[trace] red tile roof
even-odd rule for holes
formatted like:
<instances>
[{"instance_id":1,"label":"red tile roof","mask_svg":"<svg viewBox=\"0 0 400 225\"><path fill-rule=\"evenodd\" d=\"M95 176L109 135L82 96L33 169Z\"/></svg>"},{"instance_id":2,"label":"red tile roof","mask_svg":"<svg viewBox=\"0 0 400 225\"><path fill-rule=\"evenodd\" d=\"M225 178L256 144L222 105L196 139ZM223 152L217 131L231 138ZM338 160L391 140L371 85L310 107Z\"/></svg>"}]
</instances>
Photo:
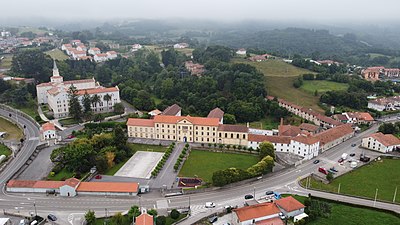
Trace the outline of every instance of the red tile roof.
<instances>
[{"instance_id":1,"label":"red tile roof","mask_svg":"<svg viewBox=\"0 0 400 225\"><path fill-rule=\"evenodd\" d=\"M129 118L127 122L127 126L139 126L150 127L154 127L154 120L152 119L143 119L133 118Z\"/></svg>"},{"instance_id":2,"label":"red tile roof","mask_svg":"<svg viewBox=\"0 0 400 225\"><path fill-rule=\"evenodd\" d=\"M66 185L73 187L76 187L80 182L80 180L75 178L70 178L66 180L65 179L63 186Z\"/></svg>"},{"instance_id":3,"label":"red tile roof","mask_svg":"<svg viewBox=\"0 0 400 225\"><path fill-rule=\"evenodd\" d=\"M319 128L320 127L312 124L307 123L303 123L298 127L302 130L305 130L310 132L314 132L318 130Z\"/></svg>"},{"instance_id":4,"label":"red tile roof","mask_svg":"<svg viewBox=\"0 0 400 225\"><path fill-rule=\"evenodd\" d=\"M316 138L311 136L298 135L298 136L292 138L292 140L305 144L310 145L312 145L320 141Z\"/></svg>"},{"instance_id":5,"label":"red tile roof","mask_svg":"<svg viewBox=\"0 0 400 225\"><path fill-rule=\"evenodd\" d=\"M217 107L217 108L214 109L210 111L207 117L210 118L215 118L222 119L224 115L224 111Z\"/></svg>"},{"instance_id":6,"label":"red tile roof","mask_svg":"<svg viewBox=\"0 0 400 225\"><path fill-rule=\"evenodd\" d=\"M300 128L296 126L286 125L279 125L278 128L279 132L279 136L289 136L293 137L296 136L301 133L301 132Z\"/></svg>"},{"instance_id":7,"label":"red tile roof","mask_svg":"<svg viewBox=\"0 0 400 225\"><path fill-rule=\"evenodd\" d=\"M380 132L370 135L369 137L373 138L385 146L389 146L400 145L400 139L391 134L384 134Z\"/></svg>"},{"instance_id":8,"label":"red tile roof","mask_svg":"<svg viewBox=\"0 0 400 225\"><path fill-rule=\"evenodd\" d=\"M56 130L55 125L49 122L46 123L42 125L42 130L45 131L52 130Z\"/></svg>"},{"instance_id":9,"label":"red tile roof","mask_svg":"<svg viewBox=\"0 0 400 225\"><path fill-rule=\"evenodd\" d=\"M268 219L264 220L258 221L254 224L259 225L284 225L284 224L283 220L278 217L275 217L273 218Z\"/></svg>"},{"instance_id":10,"label":"red tile roof","mask_svg":"<svg viewBox=\"0 0 400 225\"><path fill-rule=\"evenodd\" d=\"M86 93L90 95L91 94L105 93L110 92L117 92L120 90L116 87L110 87L108 88L98 88L86 89L82 89L77 92L77 95L84 95Z\"/></svg>"},{"instance_id":11,"label":"red tile roof","mask_svg":"<svg viewBox=\"0 0 400 225\"><path fill-rule=\"evenodd\" d=\"M36 181L26 180L11 180L7 183L7 187L10 188L18 187L23 188L33 188L34 184L35 186Z\"/></svg>"},{"instance_id":12,"label":"red tile roof","mask_svg":"<svg viewBox=\"0 0 400 225\"><path fill-rule=\"evenodd\" d=\"M317 134L314 137L318 139L320 142L320 146L324 145L327 143L331 142L349 134L353 133L354 131L351 125L352 124L344 124L327 130Z\"/></svg>"},{"instance_id":13,"label":"red tile roof","mask_svg":"<svg viewBox=\"0 0 400 225\"><path fill-rule=\"evenodd\" d=\"M260 203L262 204L258 204L250 206L234 209L234 211L241 222L258 218L272 215L281 213L277 206L273 203Z\"/></svg>"},{"instance_id":14,"label":"red tile roof","mask_svg":"<svg viewBox=\"0 0 400 225\"><path fill-rule=\"evenodd\" d=\"M218 131L235 132L247 133L249 129L247 126L241 125L222 124L220 126L219 124Z\"/></svg>"},{"instance_id":15,"label":"red tile roof","mask_svg":"<svg viewBox=\"0 0 400 225\"><path fill-rule=\"evenodd\" d=\"M146 213L144 214L142 214L136 218L136 225L153 225L154 223L153 216L149 215Z\"/></svg>"},{"instance_id":16,"label":"red tile roof","mask_svg":"<svg viewBox=\"0 0 400 225\"><path fill-rule=\"evenodd\" d=\"M81 182L77 189L78 192L113 192L124 193L128 192L129 193L136 193L138 190L138 183L130 182Z\"/></svg>"},{"instance_id":17,"label":"red tile roof","mask_svg":"<svg viewBox=\"0 0 400 225\"><path fill-rule=\"evenodd\" d=\"M64 185L64 181L36 181L33 187L34 188L38 188L53 189L57 189Z\"/></svg>"},{"instance_id":18,"label":"red tile roof","mask_svg":"<svg viewBox=\"0 0 400 225\"><path fill-rule=\"evenodd\" d=\"M94 78L90 79L75 80L65 81L62 83L67 84L71 84L80 83L84 83L95 82Z\"/></svg>"},{"instance_id":19,"label":"red tile roof","mask_svg":"<svg viewBox=\"0 0 400 225\"><path fill-rule=\"evenodd\" d=\"M276 204L281 208L285 210L286 212L290 212L301 209L305 208L305 206L301 203L291 196L287 196L289 197L282 198L275 201L275 205Z\"/></svg>"},{"instance_id":20,"label":"red tile roof","mask_svg":"<svg viewBox=\"0 0 400 225\"><path fill-rule=\"evenodd\" d=\"M257 142L259 143L262 142L266 141L272 143L280 143L289 144L291 139L291 137L287 136L273 136L261 135L249 134L248 137L248 141Z\"/></svg>"}]
</instances>

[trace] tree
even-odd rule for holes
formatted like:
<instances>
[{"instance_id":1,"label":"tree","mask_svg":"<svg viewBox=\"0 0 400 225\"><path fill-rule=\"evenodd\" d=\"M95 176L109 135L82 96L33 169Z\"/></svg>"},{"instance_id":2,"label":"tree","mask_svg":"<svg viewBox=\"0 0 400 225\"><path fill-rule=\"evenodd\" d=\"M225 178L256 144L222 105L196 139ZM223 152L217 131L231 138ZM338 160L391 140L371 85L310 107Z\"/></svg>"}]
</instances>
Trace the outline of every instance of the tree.
<instances>
[{"instance_id":1,"label":"tree","mask_svg":"<svg viewBox=\"0 0 400 225\"><path fill-rule=\"evenodd\" d=\"M227 114L224 114L223 120L224 124L236 124L236 119L234 115L226 113Z\"/></svg>"},{"instance_id":2,"label":"tree","mask_svg":"<svg viewBox=\"0 0 400 225\"><path fill-rule=\"evenodd\" d=\"M273 145L269 142L262 142L259 146L260 150L259 154L261 160L262 159L267 156L271 156L275 161L276 158L275 153L275 149Z\"/></svg>"},{"instance_id":3,"label":"tree","mask_svg":"<svg viewBox=\"0 0 400 225\"><path fill-rule=\"evenodd\" d=\"M132 206L128 212L128 217L131 222L132 222L132 218L136 218L137 217L141 214L140 210L138 206L134 205L135 206Z\"/></svg>"},{"instance_id":4,"label":"tree","mask_svg":"<svg viewBox=\"0 0 400 225\"><path fill-rule=\"evenodd\" d=\"M90 119L92 115L91 100L90 96L87 92L86 90L85 93L82 98L83 107L83 111L84 115L87 119Z\"/></svg>"},{"instance_id":5,"label":"tree","mask_svg":"<svg viewBox=\"0 0 400 225\"><path fill-rule=\"evenodd\" d=\"M119 224L117 225L122 224L123 224L123 220L124 218L122 214L120 213L122 212L120 212L116 213L112 218L112 222L115 224Z\"/></svg>"},{"instance_id":6,"label":"tree","mask_svg":"<svg viewBox=\"0 0 400 225\"><path fill-rule=\"evenodd\" d=\"M170 214L171 218L175 220L179 218L180 214L178 210L174 209L173 209Z\"/></svg>"},{"instance_id":7,"label":"tree","mask_svg":"<svg viewBox=\"0 0 400 225\"><path fill-rule=\"evenodd\" d=\"M332 181L334 177L333 178L333 174L329 172L326 176L326 178L330 183Z\"/></svg>"},{"instance_id":8,"label":"tree","mask_svg":"<svg viewBox=\"0 0 400 225\"><path fill-rule=\"evenodd\" d=\"M82 111L81 105L79 99L77 95L77 91L78 92L75 86L71 85L68 92L69 100L69 115L78 121L81 121Z\"/></svg>"},{"instance_id":9,"label":"tree","mask_svg":"<svg viewBox=\"0 0 400 225\"><path fill-rule=\"evenodd\" d=\"M91 210L87 211L87 212L84 217L85 217L86 223L89 225L94 225L96 221L95 212Z\"/></svg>"},{"instance_id":10,"label":"tree","mask_svg":"<svg viewBox=\"0 0 400 225\"><path fill-rule=\"evenodd\" d=\"M94 108L96 108L98 103L102 102L101 101L101 98L96 94L94 94L91 99L92 104Z\"/></svg>"},{"instance_id":11,"label":"tree","mask_svg":"<svg viewBox=\"0 0 400 225\"><path fill-rule=\"evenodd\" d=\"M109 108L109 102L112 98L110 94L109 96L108 92L105 96L104 94L103 100L107 102L107 111Z\"/></svg>"},{"instance_id":12,"label":"tree","mask_svg":"<svg viewBox=\"0 0 400 225\"><path fill-rule=\"evenodd\" d=\"M113 141L114 145L118 147L125 146L127 141L127 137L124 131L120 125L118 125L114 128L113 133Z\"/></svg>"},{"instance_id":13,"label":"tree","mask_svg":"<svg viewBox=\"0 0 400 225\"><path fill-rule=\"evenodd\" d=\"M121 103L116 103L114 106L114 112L118 114L123 114L125 110L125 108L123 104Z\"/></svg>"},{"instance_id":14,"label":"tree","mask_svg":"<svg viewBox=\"0 0 400 225\"><path fill-rule=\"evenodd\" d=\"M147 211L148 214L154 216L152 217L156 217L158 214L158 213L156 209L151 209Z\"/></svg>"},{"instance_id":15,"label":"tree","mask_svg":"<svg viewBox=\"0 0 400 225\"><path fill-rule=\"evenodd\" d=\"M164 216L158 216L156 219L156 225L165 225L166 223L166 217Z\"/></svg>"}]
</instances>

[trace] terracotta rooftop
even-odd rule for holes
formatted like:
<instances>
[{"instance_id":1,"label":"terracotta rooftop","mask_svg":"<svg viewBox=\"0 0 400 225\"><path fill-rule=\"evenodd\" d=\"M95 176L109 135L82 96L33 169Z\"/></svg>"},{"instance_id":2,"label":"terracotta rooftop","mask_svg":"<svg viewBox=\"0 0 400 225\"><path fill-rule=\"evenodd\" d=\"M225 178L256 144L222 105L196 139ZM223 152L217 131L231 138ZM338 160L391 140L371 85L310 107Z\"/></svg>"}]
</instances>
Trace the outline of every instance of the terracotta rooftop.
<instances>
[{"instance_id":1,"label":"terracotta rooftop","mask_svg":"<svg viewBox=\"0 0 400 225\"><path fill-rule=\"evenodd\" d=\"M331 142L344 136L350 134L354 132L353 128L352 128L351 124L344 124L327 130L317 134L314 137L318 139L320 142L320 146L324 145L327 143Z\"/></svg>"},{"instance_id":2,"label":"terracotta rooftop","mask_svg":"<svg viewBox=\"0 0 400 225\"><path fill-rule=\"evenodd\" d=\"M282 198L275 201L275 204L279 206L279 207L283 209L287 212L290 212L304 208L306 207L301 203L291 196L287 196L289 197Z\"/></svg>"},{"instance_id":3,"label":"terracotta rooftop","mask_svg":"<svg viewBox=\"0 0 400 225\"><path fill-rule=\"evenodd\" d=\"M138 183L130 182L81 182L77 189L78 192L116 192L120 193L125 192L130 192L134 193L138 191Z\"/></svg>"},{"instance_id":4,"label":"terracotta rooftop","mask_svg":"<svg viewBox=\"0 0 400 225\"><path fill-rule=\"evenodd\" d=\"M294 137L301 133L301 131L299 127L290 125L279 125L278 128L279 132L279 136L289 136Z\"/></svg>"},{"instance_id":5,"label":"terracotta rooftop","mask_svg":"<svg viewBox=\"0 0 400 225\"><path fill-rule=\"evenodd\" d=\"M219 119L215 118L192 117L190 116L176 116L160 115L156 115L154 118L154 123L166 123L175 124L179 122L179 121L186 120L195 125L212 126L218 126L219 124Z\"/></svg>"},{"instance_id":6,"label":"terracotta rooftop","mask_svg":"<svg viewBox=\"0 0 400 225\"><path fill-rule=\"evenodd\" d=\"M224 111L217 107L217 108L214 109L210 111L207 117L210 118L215 118L222 119L224 115Z\"/></svg>"},{"instance_id":7,"label":"terracotta rooftop","mask_svg":"<svg viewBox=\"0 0 400 225\"><path fill-rule=\"evenodd\" d=\"M70 178L66 180L65 180L63 185L67 185L72 187L76 187L80 182L80 180L75 178Z\"/></svg>"},{"instance_id":8,"label":"terracotta rooftop","mask_svg":"<svg viewBox=\"0 0 400 225\"><path fill-rule=\"evenodd\" d=\"M152 119L143 119L133 118L129 118L127 122L127 126L141 126L150 127L154 127L154 120Z\"/></svg>"},{"instance_id":9,"label":"terracotta rooftop","mask_svg":"<svg viewBox=\"0 0 400 225\"><path fill-rule=\"evenodd\" d=\"M316 138L311 136L299 135L297 136L292 138L292 140L305 144L310 145L314 144L320 141Z\"/></svg>"},{"instance_id":10,"label":"terracotta rooftop","mask_svg":"<svg viewBox=\"0 0 400 225\"><path fill-rule=\"evenodd\" d=\"M24 187L28 188L32 188L35 185L36 181L26 180L11 180L7 183L7 187L11 188L14 187L19 187L24 188Z\"/></svg>"},{"instance_id":11,"label":"terracotta rooftop","mask_svg":"<svg viewBox=\"0 0 400 225\"><path fill-rule=\"evenodd\" d=\"M369 137L373 138L385 146L387 146L400 145L400 139L391 134L384 134L380 132L370 135Z\"/></svg>"},{"instance_id":12,"label":"terracotta rooftop","mask_svg":"<svg viewBox=\"0 0 400 225\"><path fill-rule=\"evenodd\" d=\"M95 56L100 57L107 57L107 54L105 53L98 53L100 54L96 54Z\"/></svg>"},{"instance_id":13,"label":"terracotta rooftop","mask_svg":"<svg viewBox=\"0 0 400 225\"><path fill-rule=\"evenodd\" d=\"M284 221L278 217L274 217L274 218L267 219L265 220L258 221L254 224L259 225L284 225Z\"/></svg>"},{"instance_id":14,"label":"terracotta rooftop","mask_svg":"<svg viewBox=\"0 0 400 225\"><path fill-rule=\"evenodd\" d=\"M225 124L221 124L220 126L219 124L218 131L235 132L247 133L249 129L247 126L243 125L237 125Z\"/></svg>"},{"instance_id":15,"label":"terracotta rooftop","mask_svg":"<svg viewBox=\"0 0 400 225\"><path fill-rule=\"evenodd\" d=\"M179 105L175 104L174 104L170 106L169 106L163 111L162 115L164 115L175 116L180 110L181 112L181 107Z\"/></svg>"},{"instance_id":16,"label":"terracotta rooftop","mask_svg":"<svg viewBox=\"0 0 400 225\"><path fill-rule=\"evenodd\" d=\"M350 112L348 113L347 113L350 118L356 118L357 120L366 121L374 121L374 119L369 113L365 112L353 112L355 113Z\"/></svg>"},{"instance_id":17,"label":"terracotta rooftop","mask_svg":"<svg viewBox=\"0 0 400 225\"><path fill-rule=\"evenodd\" d=\"M110 87L108 88L98 88L86 89L82 89L77 92L77 95L84 95L86 93L90 95L91 94L105 93L112 92L117 92L120 90L116 87Z\"/></svg>"},{"instance_id":18,"label":"terracotta rooftop","mask_svg":"<svg viewBox=\"0 0 400 225\"><path fill-rule=\"evenodd\" d=\"M310 132L314 132L318 130L321 127L308 123L303 123L298 127L302 130L305 130Z\"/></svg>"},{"instance_id":19,"label":"terracotta rooftop","mask_svg":"<svg viewBox=\"0 0 400 225\"><path fill-rule=\"evenodd\" d=\"M236 214L240 222L241 222L258 218L272 215L281 213L277 206L273 203L260 203L262 204L251 205L253 206L248 206L232 210L236 213Z\"/></svg>"},{"instance_id":20,"label":"terracotta rooftop","mask_svg":"<svg viewBox=\"0 0 400 225\"><path fill-rule=\"evenodd\" d=\"M71 84L80 83L84 83L95 82L94 78L90 79L75 80L65 81L62 83L67 84Z\"/></svg>"},{"instance_id":21,"label":"terracotta rooftop","mask_svg":"<svg viewBox=\"0 0 400 225\"><path fill-rule=\"evenodd\" d=\"M248 137L248 141L257 142L262 142L266 141L272 143L276 143L276 144L280 143L289 144L291 139L291 137L287 136L277 136L261 135L249 134Z\"/></svg>"},{"instance_id":22,"label":"terracotta rooftop","mask_svg":"<svg viewBox=\"0 0 400 225\"><path fill-rule=\"evenodd\" d=\"M34 188L46 188L55 189L59 188L64 185L64 181L36 181L33 187Z\"/></svg>"},{"instance_id":23,"label":"terracotta rooftop","mask_svg":"<svg viewBox=\"0 0 400 225\"><path fill-rule=\"evenodd\" d=\"M54 130L56 130L55 125L52 123L48 122L46 123L41 126L43 131Z\"/></svg>"},{"instance_id":24,"label":"terracotta rooftop","mask_svg":"<svg viewBox=\"0 0 400 225\"><path fill-rule=\"evenodd\" d=\"M153 216L150 215L146 213L144 214L139 215L141 216L136 217L136 225L154 225L154 223Z\"/></svg>"},{"instance_id":25,"label":"terracotta rooftop","mask_svg":"<svg viewBox=\"0 0 400 225\"><path fill-rule=\"evenodd\" d=\"M151 111L147 114L149 114L160 115L162 112L160 110L156 109Z\"/></svg>"}]
</instances>

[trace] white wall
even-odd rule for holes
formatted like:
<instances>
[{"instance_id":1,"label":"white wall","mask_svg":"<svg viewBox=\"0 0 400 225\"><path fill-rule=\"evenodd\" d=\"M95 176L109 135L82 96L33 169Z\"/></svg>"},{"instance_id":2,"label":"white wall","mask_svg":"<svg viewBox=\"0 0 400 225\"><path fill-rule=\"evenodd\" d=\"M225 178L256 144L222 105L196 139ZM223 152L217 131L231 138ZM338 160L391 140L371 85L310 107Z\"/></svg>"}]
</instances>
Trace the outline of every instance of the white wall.
<instances>
[{"instance_id":1,"label":"white wall","mask_svg":"<svg viewBox=\"0 0 400 225\"><path fill-rule=\"evenodd\" d=\"M76 196L76 193L75 188L68 185L63 185L65 186L60 187L60 196L68 197L72 197Z\"/></svg>"},{"instance_id":2,"label":"white wall","mask_svg":"<svg viewBox=\"0 0 400 225\"><path fill-rule=\"evenodd\" d=\"M372 150L377 151L384 153L388 153L391 152L396 149L397 146L396 145L390 146L386 146L381 143L375 139L371 137L367 137L362 139L362 147Z\"/></svg>"}]
</instances>

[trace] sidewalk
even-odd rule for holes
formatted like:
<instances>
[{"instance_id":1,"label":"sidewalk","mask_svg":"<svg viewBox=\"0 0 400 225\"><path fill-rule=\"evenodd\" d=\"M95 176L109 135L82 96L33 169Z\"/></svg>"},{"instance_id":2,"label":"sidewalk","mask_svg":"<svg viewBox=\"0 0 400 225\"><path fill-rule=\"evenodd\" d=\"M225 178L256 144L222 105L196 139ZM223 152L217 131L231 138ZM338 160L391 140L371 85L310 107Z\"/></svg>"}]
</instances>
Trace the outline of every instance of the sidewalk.
<instances>
[{"instance_id":1,"label":"sidewalk","mask_svg":"<svg viewBox=\"0 0 400 225\"><path fill-rule=\"evenodd\" d=\"M37 111L41 119L46 122L49 122L49 120L44 114L40 106L39 105Z\"/></svg>"}]
</instances>

